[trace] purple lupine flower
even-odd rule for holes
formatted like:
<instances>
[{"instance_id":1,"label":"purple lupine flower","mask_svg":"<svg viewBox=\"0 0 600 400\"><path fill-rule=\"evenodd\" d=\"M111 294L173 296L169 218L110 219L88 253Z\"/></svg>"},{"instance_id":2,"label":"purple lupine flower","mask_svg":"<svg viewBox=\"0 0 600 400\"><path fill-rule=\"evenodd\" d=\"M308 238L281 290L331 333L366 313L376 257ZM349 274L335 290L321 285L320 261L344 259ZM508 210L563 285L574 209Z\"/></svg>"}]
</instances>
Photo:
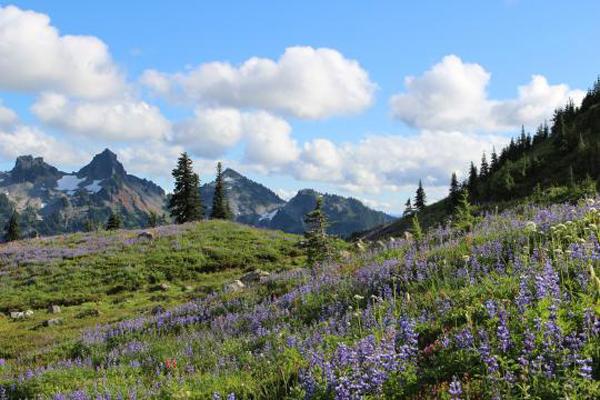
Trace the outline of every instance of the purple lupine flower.
<instances>
[{"instance_id":1,"label":"purple lupine flower","mask_svg":"<svg viewBox=\"0 0 600 400\"><path fill-rule=\"evenodd\" d=\"M455 335L455 342L458 348L461 349L468 349L472 347L473 345L473 336L469 328L465 328L459 332Z\"/></svg>"},{"instance_id":2,"label":"purple lupine flower","mask_svg":"<svg viewBox=\"0 0 600 400\"><path fill-rule=\"evenodd\" d=\"M592 360L591 358L588 358L584 359L579 359L575 362L579 367L579 373L582 378L590 380L592 379Z\"/></svg>"},{"instance_id":3,"label":"purple lupine flower","mask_svg":"<svg viewBox=\"0 0 600 400\"><path fill-rule=\"evenodd\" d=\"M500 348L502 352L506 353L511 346L510 337L510 332L508 328L507 318L507 314L505 308L501 308L498 313L499 319L497 330L497 336L500 344Z\"/></svg>"},{"instance_id":4,"label":"purple lupine flower","mask_svg":"<svg viewBox=\"0 0 600 400\"><path fill-rule=\"evenodd\" d=\"M449 388L449 393L451 397L452 400L460 400L460 396L462 393L462 386L460 382L456 377L457 376L453 376L452 382L450 383Z\"/></svg>"},{"instance_id":5,"label":"purple lupine flower","mask_svg":"<svg viewBox=\"0 0 600 400\"><path fill-rule=\"evenodd\" d=\"M489 318L491 319L495 318L495 317L497 313L497 309L496 304L494 300L490 299L485 302L485 307L487 311Z\"/></svg>"}]
</instances>

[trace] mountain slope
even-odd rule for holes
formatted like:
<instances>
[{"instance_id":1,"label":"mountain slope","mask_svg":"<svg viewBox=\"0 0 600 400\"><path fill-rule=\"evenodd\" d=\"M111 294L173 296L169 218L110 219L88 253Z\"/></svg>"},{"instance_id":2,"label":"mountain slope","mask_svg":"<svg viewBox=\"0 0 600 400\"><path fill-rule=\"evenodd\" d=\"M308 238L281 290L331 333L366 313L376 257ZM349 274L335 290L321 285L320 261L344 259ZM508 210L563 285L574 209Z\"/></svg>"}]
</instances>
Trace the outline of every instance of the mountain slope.
<instances>
[{"instance_id":1,"label":"mountain slope","mask_svg":"<svg viewBox=\"0 0 600 400\"><path fill-rule=\"evenodd\" d=\"M514 205L526 199L543 204L576 200L596 193L600 180L600 77L583 100L581 107L576 107L571 101L564 107L556 110L550 128L545 124L539 127L533 136L523 132L497 155L497 162L492 162L487 173L482 173L482 168L478 170L478 175L463 184L469 191L471 201L481 211L503 209ZM453 207L447 198L429 206L418 215L421 223L425 228L446 221ZM391 236L397 236L410 229L412 217L399 219L391 224L376 228L364 234L363 239L373 240Z\"/></svg>"},{"instance_id":2,"label":"mountain slope","mask_svg":"<svg viewBox=\"0 0 600 400\"><path fill-rule=\"evenodd\" d=\"M94 157L92 161L77 172L65 173L48 164L41 157L23 156L18 157L13 169L0 175L0 222L2 226L13 206L22 216L22 231L28 236L40 234L44 235L93 229L103 224L112 209L122 215L125 226L130 227L144 226L149 212L163 213L165 193L159 186L147 180L138 178L127 173L115 154L107 149Z\"/></svg>"}]
</instances>

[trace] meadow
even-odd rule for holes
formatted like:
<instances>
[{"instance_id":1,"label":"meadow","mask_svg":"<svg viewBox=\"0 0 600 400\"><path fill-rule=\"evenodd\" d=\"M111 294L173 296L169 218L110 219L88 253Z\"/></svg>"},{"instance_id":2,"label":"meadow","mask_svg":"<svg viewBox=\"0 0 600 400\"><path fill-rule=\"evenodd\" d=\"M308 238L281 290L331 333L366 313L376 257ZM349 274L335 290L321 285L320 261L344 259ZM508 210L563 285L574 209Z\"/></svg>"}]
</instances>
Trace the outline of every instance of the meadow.
<instances>
[{"instance_id":1,"label":"meadow","mask_svg":"<svg viewBox=\"0 0 600 400\"><path fill-rule=\"evenodd\" d=\"M305 268L297 236L249 228L227 222L209 222L162 228L155 241L140 242L135 231L59 237L12 244L0 249L0 304L3 311L30 308L35 311L31 319L15 321L0 317L0 399L187 399L518 399L600 398L600 286L600 204L597 199L578 203L546 206L525 205L500 213L487 213L468 234L446 226L430 230L422 240L389 240L365 252L356 251L337 262ZM273 272L241 290L225 291L222 285L257 267ZM48 328L40 325L48 316L44 308L60 303L63 325Z\"/></svg>"}]
</instances>

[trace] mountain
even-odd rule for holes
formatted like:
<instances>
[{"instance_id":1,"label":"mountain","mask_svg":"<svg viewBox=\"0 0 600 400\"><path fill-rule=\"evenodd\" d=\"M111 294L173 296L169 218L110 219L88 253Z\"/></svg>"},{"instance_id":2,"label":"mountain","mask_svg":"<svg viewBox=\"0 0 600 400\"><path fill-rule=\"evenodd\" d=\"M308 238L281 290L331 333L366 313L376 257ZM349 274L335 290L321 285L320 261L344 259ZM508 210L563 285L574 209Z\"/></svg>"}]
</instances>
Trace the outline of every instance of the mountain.
<instances>
[{"instance_id":1,"label":"mountain","mask_svg":"<svg viewBox=\"0 0 600 400\"><path fill-rule=\"evenodd\" d=\"M534 134L526 133L524 129L498 154L493 153L490 163L474 169L472 176L461 185L469 191L470 200L481 215L486 211L498 210L514 206L525 201L544 204L564 202L574 202L582 198L595 195L600 184L600 77L577 107L572 101L555 111L551 125L543 124L539 126ZM448 220L453 208L450 198L446 198L429 206L419 214L419 220L424 227L435 225ZM411 227L411 218L401 218L393 223L370 230L362 237L372 240L401 234Z\"/></svg>"},{"instance_id":2,"label":"mountain","mask_svg":"<svg viewBox=\"0 0 600 400\"><path fill-rule=\"evenodd\" d=\"M2 226L10 213L10 209L15 208L21 213L23 229L26 235L45 235L92 229L102 225L112 209L121 214L125 227L138 227L146 225L149 212L163 213L165 194L162 188L150 181L128 174L113 152L107 149L95 156L90 163L76 172L69 173L63 172L45 162L41 157L25 156L18 157L11 171L0 173L0 222Z\"/></svg>"},{"instance_id":3,"label":"mountain","mask_svg":"<svg viewBox=\"0 0 600 400\"><path fill-rule=\"evenodd\" d=\"M255 226L279 230L290 233L301 233L305 230L304 221L305 214L315 208L317 196L321 194L309 189L305 189L298 192L293 198L286 202L269 189L245 177L232 169L226 169L223 173L228 198L236 221ZM329 220L328 233L346 237L357 231L363 231L388 222L394 218L382 212L373 210L365 206L358 200L330 194L324 194L324 211ZM211 182L202 186L200 190L204 204L210 213L215 183Z\"/></svg>"},{"instance_id":4,"label":"mountain","mask_svg":"<svg viewBox=\"0 0 600 400\"><path fill-rule=\"evenodd\" d=\"M266 218L272 213L284 206L286 202L272 191L266 187L245 177L232 169L228 168L223 171L223 176L228 200L236 221L250 225L260 226L262 220ZM201 186L200 191L202 200L208 215L212 207L215 185L214 181Z\"/></svg>"}]
</instances>

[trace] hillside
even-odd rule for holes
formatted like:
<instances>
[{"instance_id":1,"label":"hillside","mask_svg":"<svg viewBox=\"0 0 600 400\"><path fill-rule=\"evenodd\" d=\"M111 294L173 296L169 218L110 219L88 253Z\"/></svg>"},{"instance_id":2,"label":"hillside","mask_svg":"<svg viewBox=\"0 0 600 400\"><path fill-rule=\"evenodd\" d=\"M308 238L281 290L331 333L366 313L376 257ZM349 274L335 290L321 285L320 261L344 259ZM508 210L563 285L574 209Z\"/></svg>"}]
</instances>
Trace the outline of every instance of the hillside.
<instances>
[{"instance_id":1,"label":"hillside","mask_svg":"<svg viewBox=\"0 0 600 400\"><path fill-rule=\"evenodd\" d=\"M299 234L304 232L305 228L304 219L306 214L315 207L317 196L322 196L324 201L324 210L329 222L327 232L332 235L347 237L358 231L363 231L391 221L394 218L382 212L371 209L355 199L331 194L322 194L310 189L302 189L288 201L284 201L272 191L264 186L247 178L235 171L228 168L223 173L228 198L236 221L254 226ZM211 182L201 186L201 196L208 212L210 212L214 191L215 183Z\"/></svg>"},{"instance_id":2,"label":"hillside","mask_svg":"<svg viewBox=\"0 0 600 400\"><path fill-rule=\"evenodd\" d=\"M600 269L600 214L594 201L575 206L568 204L543 208L532 206L487 217L468 235L449 229L433 230L419 243L396 240L377 252L360 254L338 265L288 270L301 259L294 255L295 237L275 232L266 232L225 222L212 222L159 229L156 242L138 243L134 232L123 231L106 236L103 241L78 235L4 245L0 304L29 305L35 309L31 319L0 318L0 392L5 398L76 399L114 398L287 399L405 398L410 399L467 398L565 398L595 399L600 395L600 282L593 271ZM237 291L223 291L221 284L256 266L280 271ZM61 314L50 314L39 308L55 302L66 303ZM43 326L43 321L59 317L65 325ZM73 243L91 254L73 256ZM55 262L35 263L58 255Z\"/></svg>"},{"instance_id":3,"label":"hillside","mask_svg":"<svg viewBox=\"0 0 600 400\"><path fill-rule=\"evenodd\" d=\"M21 222L23 233L26 237L34 237L38 235L51 235L68 232L93 230L103 226L112 209L121 215L125 227L133 228L146 226L149 212L154 212L160 215L164 213L165 192L159 186L150 181L128 174L113 152L107 149L94 156L91 162L76 172L69 173L63 172L45 162L41 157L23 156L18 157L12 170L0 174L0 226L3 227L13 207L21 214Z\"/></svg>"},{"instance_id":4,"label":"hillside","mask_svg":"<svg viewBox=\"0 0 600 400\"><path fill-rule=\"evenodd\" d=\"M595 194L600 183L600 77L583 100L581 106L577 108L571 101L564 107L556 110L551 125L542 124L533 135L527 134L524 130L505 148L498 154L493 153L486 163L478 168L474 165L471 173L462 185L470 192L470 200L479 209L480 213L512 207L524 201L531 201L543 204L570 201ZM419 218L425 227L436 225L447 220L453 207L449 198L445 199L429 206L419 214ZM401 218L391 224L373 229L362 234L363 239L376 240L383 237L398 236L411 227L412 216Z\"/></svg>"}]
</instances>

